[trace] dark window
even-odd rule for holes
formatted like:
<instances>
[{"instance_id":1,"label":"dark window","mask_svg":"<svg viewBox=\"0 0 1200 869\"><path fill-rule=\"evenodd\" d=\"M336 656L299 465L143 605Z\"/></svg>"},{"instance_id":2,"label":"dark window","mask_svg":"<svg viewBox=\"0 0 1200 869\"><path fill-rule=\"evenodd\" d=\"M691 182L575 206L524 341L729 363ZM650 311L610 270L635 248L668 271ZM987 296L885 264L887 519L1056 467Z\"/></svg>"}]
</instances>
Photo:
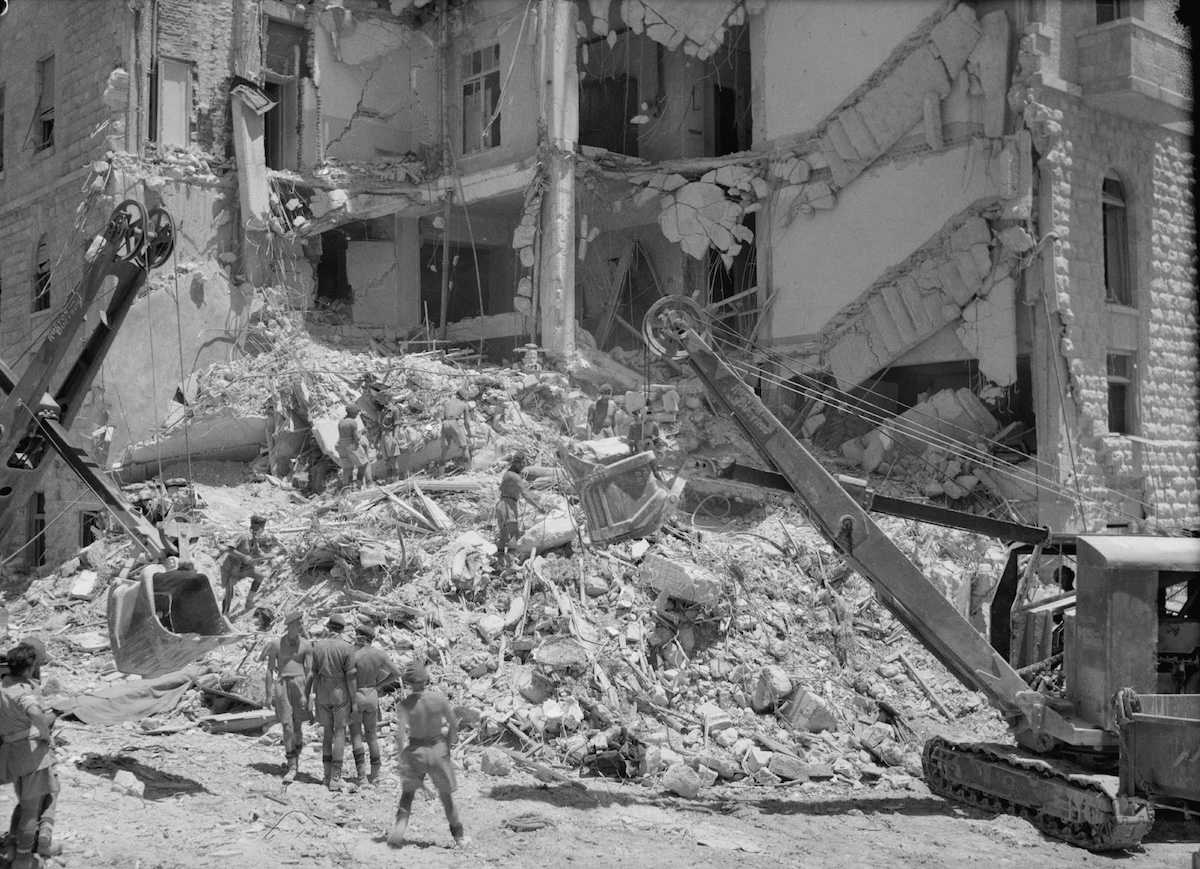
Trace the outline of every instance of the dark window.
<instances>
[{"instance_id":1,"label":"dark window","mask_svg":"<svg viewBox=\"0 0 1200 869\"><path fill-rule=\"evenodd\" d=\"M581 84L580 105L580 144L603 148L608 151L638 157L638 127L630 122L639 112L638 79L626 76L616 76L607 78L586 80Z\"/></svg>"},{"instance_id":2,"label":"dark window","mask_svg":"<svg viewBox=\"0 0 1200 869\"><path fill-rule=\"evenodd\" d=\"M447 322L452 323L471 317L493 313L490 298L489 273L489 255L486 249L451 244L450 251ZM421 293L423 314L434 328L441 326L442 248L441 243L426 243L421 245Z\"/></svg>"},{"instance_id":3,"label":"dark window","mask_svg":"<svg viewBox=\"0 0 1200 869\"><path fill-rule=\"evenodd\" d=\"M40 567L45 565L46 558L45 535L46 522L45 517L45 493L36 491L31 497L28 508L28 545L30 550L33 566Z\"/></svg>"},{"instance_id":4,"label":"dark window","mask_svg":"<svg viewBox=\"0 0 1200 869\"><path fill-rule=\"evenodd\" d=\"M39 63L39 98L35 123L35 148L40 151L54 146L55 96L55 60L52 56Z\"/></svg>"},{"instance_id":5,"label":"dark window","mask_svg":"<svg viewBox=\"0 0 1200 869\"><path fill-rule=\"evenodd\" d=\"M1096 0L1096 12L1097 24L1102 24L1130 17L1130 7L1129 0Z\"/></svg>"},{"instance_id":6,"label":"dark window","mask_svg":"<svg viewBox=\"0 0 1200 869\"><path fill-rule=\"evenodd\" d=\"M48 310L51 306L51 255L46 235L44 233L39 239L36 250L33 290L32 311L37 312Z\"/></svg>"},{"instance_id":7,"label":"dark window","mask_svg":"<svg viewBox=\"0 0 1200 869\"><path fill-rule=\"evenodd\" d=\"M80 514L80 548L85 548L93 542L103 537L106 519L103 511L85 511Z\"/></svg>"},{"instance_id":8,"label":"dark window","mask_svg":"<svg viewBox=\"0 0 1200 869\"><path fill-rule=\"evenodd\" d=\"M497 147L501 144L501 121L499 109L500 85L499 60L499 44L463 56L462 117L464 154Z\"/></svg>"},{"instance_id":9,"label":"dark window","mask_svg":"<svg viewBox=\"0 0 1200 869\"><path fill-rule=\"evenodd\" d=\"M1108 405L1108 431L1114 434L1135 434L1134 377L1136 367L1134 355L1125 353L1108 353L1107 359Z\"/></svg>"},{"instance_id":10,"label":"dark window","mask_svg":"<svg viewBox=\"0 0 1200 869\"><path fill-rule=\"evenodd\" d=\"M1123 186L1117 178L1107 177L1103 180L1102 195L1102 207L1104 254L1104 272L1107 302L1134 307L1134 297L1131 278L1127 206Z\"/></svg>"},{"instance_id":11,"label":"dark window","mask_svg":"<svg viewBox=\"0 0 1200 869\"><path fill-rule=\"evenodd\" d=\"M4 139L5 99L5 91L3 87L0 87L0 172L4 171Z\"/></svg>"}]
</instances>

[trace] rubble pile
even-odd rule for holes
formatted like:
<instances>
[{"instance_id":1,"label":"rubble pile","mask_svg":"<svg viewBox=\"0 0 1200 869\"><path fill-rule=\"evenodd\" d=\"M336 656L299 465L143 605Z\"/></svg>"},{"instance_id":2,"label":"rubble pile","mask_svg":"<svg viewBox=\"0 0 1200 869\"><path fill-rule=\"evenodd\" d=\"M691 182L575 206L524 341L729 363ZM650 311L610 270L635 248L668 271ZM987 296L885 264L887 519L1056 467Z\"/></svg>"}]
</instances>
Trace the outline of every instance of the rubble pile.
<instances>
[{"instance_id":1,"label":"rubble pile","mask_svg":"<svg viewBox=\"0 0 1200 869\"><path fill-rule=\"evenodd\" d=\"M289 610L301 609L314 630L334 611L374 624L377 644L396 656L423 656L455 705L472 747L463 761L495 776L527 772L544 781L562 781L569 771L652 782L685 798L733 782L803 787L920 787L920 745L931 728L970 728L976 737L1003 739L1004 726L982 697L961 687L879 604L872 590L793 509L726 517L717 529L697 525L683 512L651 538L592 546L570 480L552 466L558 438L577 432L588 398L560 373L513 368L465 369L428 354L389 357L330 349L282 320L263 326L264 351L206 371L186 390L190 415L217 407L271 415L312 435L349 402L374 415L379 397L399 400L414 434L410 452L436 437L441 404L469 383L477 448L456 472L443 472L436 455L403 479L340 491L333 476L315 489L297 460L280 476L264 465L193 465L190 485L180 486L187 469L178 463L159 481L127 490L161 513L188 501L193 562L219 588L221 550L254 513L266 517L279 547L255 606L243 612L248 579L239 584L233 612L246 640L211 652L204 663L226 684L262 682L257 650ZM114 530L10 601L11 632L36 630L50 639L62 690L124 679L104 653L105 589L136 562L134 545ZM985 541L971 534L883 520L884 528L966 614L975 576L995 568ZM498 558L492 514L500 475L515 448L531 454L530 483L548 512L524 514L521 564ZM233 728L197 700L152 719L157 733L192 720ZM675 396L680 446L691 427L717 428L700 403ZM243 701L238 733L261 733L273 716L237 691Z\"/></svg>"}]
</instances>

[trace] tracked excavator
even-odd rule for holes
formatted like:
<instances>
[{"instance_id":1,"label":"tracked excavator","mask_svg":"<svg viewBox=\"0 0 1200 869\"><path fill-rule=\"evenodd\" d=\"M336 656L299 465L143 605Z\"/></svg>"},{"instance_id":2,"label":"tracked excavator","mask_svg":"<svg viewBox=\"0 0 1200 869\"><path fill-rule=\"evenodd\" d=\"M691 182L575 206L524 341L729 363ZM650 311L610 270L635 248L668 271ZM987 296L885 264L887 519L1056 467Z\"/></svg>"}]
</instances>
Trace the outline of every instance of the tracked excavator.
<instances>
[{"instance_id":1,"label":"tracked excavator","mask_svg":"<svg viewBox=\"0 0 1200 869\"><path fill-rule=\"evenodd\" d=\"M131 578L125 572L108 587L108 627L114 661L120 671L150 677L173 671L220 645L242 639L222 615L207 576L189 568L187 545L192 535L182 517L170 517L157 527L132 505L69 429L150 271L166 263L175 247L175 226L168 212L160 207L148 210L132 199L120 203L86 252L84 274L47 327L20 377L0 360L0 537L8 531L20 506L28 503L51 460L57 455L101 501L111 517L120 524L151 563ZM56 390L50 392L86 325L90 327ZM183 567L166 563L175 556Z\"/></svg>"},{"instance_id":2,"label":"tracked excavator","mask_svg":"<svg viewBox=\"0 0 1200 869\"><path fill-rule=\"evenodd\" d=\"M963 742L939 737L927 741L923 754L924 775L933 793L983 809L1025 818L1051 836L1095 851L1133 848L1153 826L1155 808L1200 812L1200 693L1160 693L1164 639L1200 630L1200 538L1078 535L1069 541L1076 563L1074 596L1062 611L1062 690L1034 690L1001 652L970 624L877 525L860 501L832 476L767 408L713 341L703 309L683 296L669 296L655 303L644 318L643 333L648 347L660 357L690 366L717 408L729 413L768 465L785 479L809 521L873 587L882 604L967 688L984 693L1007 721L1015 744Z\"/></svg>"}]
</instances>

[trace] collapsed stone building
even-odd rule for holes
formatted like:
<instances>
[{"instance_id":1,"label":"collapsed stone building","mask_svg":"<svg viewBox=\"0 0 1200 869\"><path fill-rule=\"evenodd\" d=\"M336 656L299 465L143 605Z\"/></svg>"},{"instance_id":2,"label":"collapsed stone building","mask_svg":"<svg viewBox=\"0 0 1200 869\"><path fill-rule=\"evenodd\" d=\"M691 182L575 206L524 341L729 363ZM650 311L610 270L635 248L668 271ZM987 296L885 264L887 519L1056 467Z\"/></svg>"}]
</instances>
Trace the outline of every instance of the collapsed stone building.
<instances>
[{"instance_id":1,"label":"collapsed stone building","mask_svg":"<svg viewBox=\"0 0 1200 869\"><path fill-rule=\"evenodd\" d=\"M1014 448L1037 458L1032 475L995 482L1026 520L1061 530L1177 529L1199 521L1196 262L1187 38L1173 1L913 0L866 4L756 0L312 0L12 0L0 22L0 356L18 375L77 281L86 248L115 205L126 198L168 209L178 226L176 253L134 307L75 426L99 461L133 480L163 458L161 447L135 447L173 412L197 371L253 349L253 328L278 312L298 311L316 333L393 347L403 340L475 343L492 360L512 359L531 341L566 366L583 344L639 365L641 315L660 295L687 294L709 308L716 328L753 368L764 396L808 436L862 458L882 441L838 416L867 408L890 445L889 421L926 404L932 417L977 416L981 435L1011 432ZM7 506L0 554L35 564L74 552L99 508L67 471L56 467L29 503ZM192 455L253 458L264 426L219 416L190 432Z\"/></svg>"}]
</instances>

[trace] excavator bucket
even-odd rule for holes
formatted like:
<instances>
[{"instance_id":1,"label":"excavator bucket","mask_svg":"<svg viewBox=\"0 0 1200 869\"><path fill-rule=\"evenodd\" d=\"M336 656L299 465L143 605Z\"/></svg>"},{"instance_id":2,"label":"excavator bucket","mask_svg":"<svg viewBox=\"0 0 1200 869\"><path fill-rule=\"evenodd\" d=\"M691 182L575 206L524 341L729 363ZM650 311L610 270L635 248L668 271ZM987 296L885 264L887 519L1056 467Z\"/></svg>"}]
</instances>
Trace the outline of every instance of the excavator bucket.
<instances>
[{"instance_id":1,"label":"excavator bucket","mask_svg":"<svg viewBox=\"0 0 1200 869\"><path fill-rule=\"evenodd\" d=\"M110 586L108 601L108 623L111 649L118 671L149 677L156 677L179 669L222 645L238 642L244 638L222 614L210 582L204 574L191 570L166 570L159 564L142 569L137 579L118 579Z\"/></svg>"},{"instance_id":2,"label":"excavator bucket","mask_svg":"<svg viewBox=\"0 0 1200 869\"><path fill-rule=\"evenodd\" d=\"M576 455L572 450L584 445L564 440L558 448L559 459L574 481L587 519L589 535L593 543L615 543L623 540L644 537L654 532L674 514L686 480L678 477L669 485L656 476L657 460L654 452L648 451L630 455L628 446L618 453L605 455L604 451L592 452L594 460ZM618 439L587 442L588 447Z\"/></svg>"}]
</instances>

